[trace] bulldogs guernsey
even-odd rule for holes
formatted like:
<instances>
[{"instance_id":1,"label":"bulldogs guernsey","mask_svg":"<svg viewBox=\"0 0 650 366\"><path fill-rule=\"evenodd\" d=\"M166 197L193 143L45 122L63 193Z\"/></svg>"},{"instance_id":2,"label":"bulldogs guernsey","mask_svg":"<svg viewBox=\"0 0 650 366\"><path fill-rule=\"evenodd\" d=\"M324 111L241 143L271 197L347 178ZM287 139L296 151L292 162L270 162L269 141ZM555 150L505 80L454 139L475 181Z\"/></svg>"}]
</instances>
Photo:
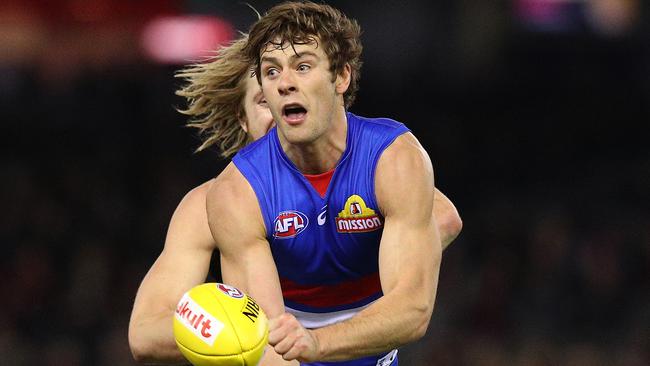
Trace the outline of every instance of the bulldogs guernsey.
<instances>
[{"instance_id":1,"label":"bulldogs guernsey","mask_svg":"<svg viewBox=\"0 0 650 366\"><path fill-rule=\"evenodd\" d=\"M346 320L382 296L378 270L378 250L383 228L383 218L378 209L374 187L376 165L383 151L400 135L409 131L404 125L389 119L372 119L359 117L348 112L347 146L336 167L324 196L320 195L311 184L287 157L282 149L275 128L262 138L243 149L232 160L254 189L265 221L267 236L280 278L286 311L294 314L304 327L313 329ZM308 365L380 366L397 365L397 349L387 353L346 362L312 363Z\"/></svg>"}]
</instances>

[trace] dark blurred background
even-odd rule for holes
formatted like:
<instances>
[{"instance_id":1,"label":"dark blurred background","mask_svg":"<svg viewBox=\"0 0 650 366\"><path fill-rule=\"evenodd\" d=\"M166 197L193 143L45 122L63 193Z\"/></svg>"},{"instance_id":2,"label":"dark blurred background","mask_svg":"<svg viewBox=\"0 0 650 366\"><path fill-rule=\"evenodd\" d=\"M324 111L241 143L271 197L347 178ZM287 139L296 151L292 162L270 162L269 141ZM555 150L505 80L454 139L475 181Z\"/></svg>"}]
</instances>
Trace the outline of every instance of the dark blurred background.
<instances>
[{"instance_id":1,"label":"dark blurred background","mask_svg":"<svg viewBox=\"0 0 650 366\"><path fill-rule=\"evenodd\" d=\"M362 24L365 62L358 99L351 111L365 116L387 116L407 123L428 150L435 166L437 186L455 202L465 223L462 234L444 254L436 309L426 338L400 351L402 365L650 365L650 132L650 18L647 0L571 0L423 1L328 1ZM216 175L227 164L214 153L192 154L199 141L174 108L185 103L173 94L181 82L172 75L182 65L246 30L257 17L239 1L160 0L3 0L0 6L0 139L2 154L0 241L0 365L133 365L127 345L127 323L137 286L162 248L168 221L177 203L189 189ZM276 2L250 0L261 13Z\"/></svg>"}]
</instances>

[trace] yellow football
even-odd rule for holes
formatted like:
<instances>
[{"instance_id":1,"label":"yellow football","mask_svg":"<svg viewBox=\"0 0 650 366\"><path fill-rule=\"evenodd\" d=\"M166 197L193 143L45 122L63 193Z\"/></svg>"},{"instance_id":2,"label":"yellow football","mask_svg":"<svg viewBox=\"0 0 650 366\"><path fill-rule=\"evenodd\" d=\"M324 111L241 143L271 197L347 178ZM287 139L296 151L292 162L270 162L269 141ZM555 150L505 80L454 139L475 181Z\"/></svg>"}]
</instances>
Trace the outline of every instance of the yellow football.
<instances>
[{"instance_id":1,"label":"yellow football","mask_svg":"<svg viewBox=\"0 0 650 366\"><path fill-rule=\"evenodd\" d=\"M263 354L268 338L268 320L260 306L249 296L229 285L218 283L206 283L193 288L183 295L177 306L173 322L173 329L176 342L182 354L195 366L254 366L258 364Z\"/></svg>"}]
</instances>

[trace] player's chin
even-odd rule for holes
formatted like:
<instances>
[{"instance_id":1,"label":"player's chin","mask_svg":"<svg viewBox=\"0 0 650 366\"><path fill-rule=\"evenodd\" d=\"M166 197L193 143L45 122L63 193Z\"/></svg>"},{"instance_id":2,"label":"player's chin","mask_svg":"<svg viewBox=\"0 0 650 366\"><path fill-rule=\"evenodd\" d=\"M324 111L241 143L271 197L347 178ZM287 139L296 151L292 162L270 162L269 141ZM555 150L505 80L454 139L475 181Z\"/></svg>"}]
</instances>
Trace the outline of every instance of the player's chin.
<instances>
[{"instance_id":1,"label":"player's chin","mask_svg":"<svg viewBox=\"0 0 650 366\"><path fill-rule=\"evenodd\" d=\"M294 126L286 126L283 129L283 134L287 142L294 145L304 145L309 144L315 141L316 137L312 131L303 125L298 128Z\"/></svg>"}]
</instances>

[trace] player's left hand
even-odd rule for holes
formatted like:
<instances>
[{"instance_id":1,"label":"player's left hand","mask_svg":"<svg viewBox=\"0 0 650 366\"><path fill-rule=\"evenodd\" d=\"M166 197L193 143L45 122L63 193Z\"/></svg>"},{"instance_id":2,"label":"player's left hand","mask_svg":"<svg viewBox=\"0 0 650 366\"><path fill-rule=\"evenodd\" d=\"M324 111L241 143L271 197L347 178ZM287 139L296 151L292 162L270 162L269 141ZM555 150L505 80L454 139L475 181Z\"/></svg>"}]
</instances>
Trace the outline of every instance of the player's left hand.
<instances>
[{"instance_id":1,"label":"player's left hand","mask_svg":"<svg viewBox=\"0 0 650 366\"><path fill-rule=\"evenodd\" d=\"M293 315L288 313L285 313L269 320L269 335L268 342L274 349L279 354L286 360L297 360L301 362L312 362L317 361L319 348L318 341L313 332L303 327Z\"/></svg>"}]
</instances>

